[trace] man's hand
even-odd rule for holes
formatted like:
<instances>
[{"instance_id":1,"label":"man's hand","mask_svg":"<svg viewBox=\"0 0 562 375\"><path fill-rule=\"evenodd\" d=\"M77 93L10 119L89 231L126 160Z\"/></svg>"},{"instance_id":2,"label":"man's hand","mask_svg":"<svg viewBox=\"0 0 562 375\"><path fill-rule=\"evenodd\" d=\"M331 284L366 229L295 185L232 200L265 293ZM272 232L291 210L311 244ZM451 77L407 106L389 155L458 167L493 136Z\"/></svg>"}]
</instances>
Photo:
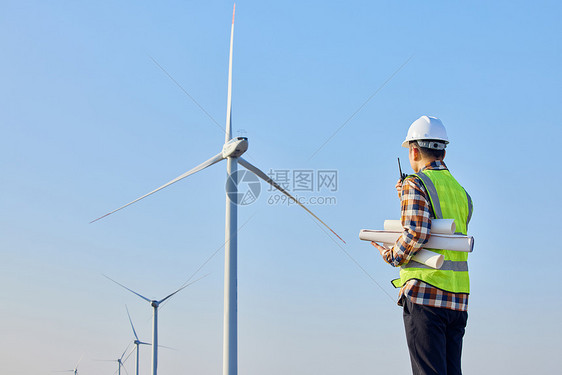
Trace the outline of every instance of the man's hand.
<instances>
[{"instance_id":1,"label":"man's hand","mask_svg":"<svg viewBox=\"0 0 562 375\"><path fill-rule=\"evenodd\" d=\"M385 246L380 245L377 243L372 241L371 244L378 249L381 256L383 256L387 253L386 252L390 251L390 249L385 247Z\"/></svg>"},{"instance_id":2,"label":"man's hand","mask_svg":"<svg viewBox=\"0 0 562 375\"><path fill-rule=\"evenodd\" d=\"M396 184L395 186L399 199L401 199L402 187L402 181L399 179Z\"/></svg>"}]
</instances>

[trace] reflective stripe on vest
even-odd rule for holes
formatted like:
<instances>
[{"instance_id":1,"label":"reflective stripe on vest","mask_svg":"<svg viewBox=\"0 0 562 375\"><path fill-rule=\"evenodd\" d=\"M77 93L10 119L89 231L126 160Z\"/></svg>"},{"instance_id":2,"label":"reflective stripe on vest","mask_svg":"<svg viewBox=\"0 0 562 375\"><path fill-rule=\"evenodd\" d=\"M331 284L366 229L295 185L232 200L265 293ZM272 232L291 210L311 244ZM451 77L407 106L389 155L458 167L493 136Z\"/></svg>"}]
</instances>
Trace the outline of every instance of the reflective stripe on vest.
<instances>
[{"instance_id":1,"label":"reflective stripe on vest","mask_svg":"<svg viewBox=\"0 0 562 375\"><path fill-rule=\"evenodd\" d=\"M442 267L438 270L445 271L452 271L463 272L468 271L468 262L464 261L453 261L447 260L443 262ZM401 267L404 268L414 268L435 269L431 267L413 260L411 260L406 264Z\"/></svg>"},{"instance_id":2,"label":"reflective stripe on vest","mask_svg":"<svg viewBox=\"0 0 562 375\"><path fill-rule=\"evenodd\" d=\"M465 191L466 193L467 198L469 207L469 212L467 220L467 228L471 219L473 211L473 205L472 200L469 194Z\"/></svg>"},{"instance_id":3,"label":"reflective stripe on vest","mask_svg":"<svg viewBox=\"0 0 562 375\"><path fill-rule=\"evenodd\" d=\"M428 194L433 217L437 219L454 219L458 234L467 234L467 226L472 214L472 201L469 195L447 170L427 170L412 176L420 179ZM445 259L441 269L435 269L411 260L406 264L401 266L400 279L392 280L395 287L402 287L409 279L418 279L443 290L456 293L469 293L468 262L468 253L437 249L430 250L442 254Z\"/></svg>"}]
</instances>

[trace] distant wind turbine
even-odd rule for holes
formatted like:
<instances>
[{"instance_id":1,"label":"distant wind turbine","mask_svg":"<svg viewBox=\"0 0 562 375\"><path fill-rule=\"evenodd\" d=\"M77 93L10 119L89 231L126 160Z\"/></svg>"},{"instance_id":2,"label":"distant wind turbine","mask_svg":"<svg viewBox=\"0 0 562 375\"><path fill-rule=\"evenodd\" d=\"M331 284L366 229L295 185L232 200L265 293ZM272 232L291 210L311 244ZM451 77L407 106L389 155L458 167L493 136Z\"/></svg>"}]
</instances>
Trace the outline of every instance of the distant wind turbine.
<instances>
[{"instance_id":1,"label":"distant wind turbine","mask_svg":"<svg viewBox=\"0 0 562 375\"><path fill-rule=\"evenodd\" d=\"M200 278L190 283L184 285L175 291L164 298L160 300L152 300L138 293L118 282L105 275L105 277L127 290L141 298L146 301L150 303L153 308L153 322L152 351L152 375L157 375L158 347L158 308L162 303L170 298L182 290L196 282L202 278ZM137 370L138 368L138 345L137 347ZM135 335L136 338L136 332Z\"/></svg>"},{"instance_id":2,"label":"distant wind turbine","mask_svg":"<svg viewBox=\"0 0 562 375\"><path fill-rule=\"evenodd\" d=\"M149 343L143 342L139 340L138 336L135 329L130 315L127 306L126 307L127 313L132 330L135 337L135 339L133 342L136 347L136 375L139 375L139 346L142 345L152 345Z\"/></svg>"},{"instance_id":3,"label":"distant wind turbine","mask_svg":"<svg viewBox=\"0 0 562 375\"><path fill-rule=\"evenodd\" d=\"M116 374L121 375L121 368L123 368L127 374L129 374L128 373L124 366L124 363L126 359L124 361L123 358L131 345L129 344L124 351L120 357L115 360L99 360L97 361L113 362L117 362L118 364L118 370L113 374L118 373Z\"/></svg>"},{"instance_id":4,"label":"distant wind turbine","mask_svg":"<svg viewBox=\"0 0 562 375\"><path fill-rule=\"evenodd\" d=\"M165 184L125 205L92 221L92 223L118 211L171 185L222 160L227 159L227 187L226 210L225 238L224 319L223 344L223 375L237 375L237 274L237 206L240 198L238 193L236 172L239 163L260 178L280 191L305 210L343 242L346 243L334 230L265 173L240 156L246 152L249 140L245 137L232 138L232 123L231 119L232 109L232 63L235 7L234 6L231 31L228 76L228 88L226 118L225 142L221 152L199 165ZM154 341L152 347L156 347Z\"/></svg>"},{"instance_id":5,"label":"distant wind turbine","mask_svg":"<svg viewBox=\"0 0 562 375\"><path fill-rule=\"evenodd\" d=\"M83 354L76 364L74 368L74 369L69 370L65 370L55 371L58 372L71 372L74 374L72 375L77 375L78 373L78 366L83 358L84 356Z\"/></svg>"}]
</instances>

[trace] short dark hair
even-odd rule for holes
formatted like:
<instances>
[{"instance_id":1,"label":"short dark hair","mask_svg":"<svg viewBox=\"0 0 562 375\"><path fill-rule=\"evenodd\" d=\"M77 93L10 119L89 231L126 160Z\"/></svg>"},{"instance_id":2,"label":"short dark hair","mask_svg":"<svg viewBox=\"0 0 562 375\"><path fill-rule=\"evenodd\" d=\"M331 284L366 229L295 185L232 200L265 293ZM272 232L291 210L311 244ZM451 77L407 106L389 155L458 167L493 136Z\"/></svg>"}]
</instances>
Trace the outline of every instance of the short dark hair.
<instances>
[{"instance_id":1,"label":"short dark hair","mask_svg":"<svg viewBox=\"0 0 562 375\"><path fill-rule=\"evenodd\" d=\"M417 141L410 141L409 145L413 145L417 147L420 151L424 157L431 157L433 158L442 160L444 158L445 154L445 150L440 150L423 147L421 147Z\"/></svg>"}]
</instances>

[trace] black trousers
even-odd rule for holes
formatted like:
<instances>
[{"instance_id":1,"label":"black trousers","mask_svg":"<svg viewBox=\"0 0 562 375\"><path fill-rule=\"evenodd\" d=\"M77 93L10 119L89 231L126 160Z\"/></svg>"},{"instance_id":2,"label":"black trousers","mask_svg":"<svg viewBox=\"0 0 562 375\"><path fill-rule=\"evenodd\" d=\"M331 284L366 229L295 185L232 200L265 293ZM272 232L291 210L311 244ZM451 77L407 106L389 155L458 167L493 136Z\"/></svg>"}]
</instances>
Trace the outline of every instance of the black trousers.
<instances>
[{"instance_id":1,"label":"black trousers","mask_svg":"<svg viewBox=\"0 0 562 375\"><path fill-rule=\"evenodd\" d=\"M468 316L467 312L458 311L415 304L407 298L403 297L403 316L413 375L462 375L461 364L462 341L464 334Z\"/></svg>"}]
</instances>

